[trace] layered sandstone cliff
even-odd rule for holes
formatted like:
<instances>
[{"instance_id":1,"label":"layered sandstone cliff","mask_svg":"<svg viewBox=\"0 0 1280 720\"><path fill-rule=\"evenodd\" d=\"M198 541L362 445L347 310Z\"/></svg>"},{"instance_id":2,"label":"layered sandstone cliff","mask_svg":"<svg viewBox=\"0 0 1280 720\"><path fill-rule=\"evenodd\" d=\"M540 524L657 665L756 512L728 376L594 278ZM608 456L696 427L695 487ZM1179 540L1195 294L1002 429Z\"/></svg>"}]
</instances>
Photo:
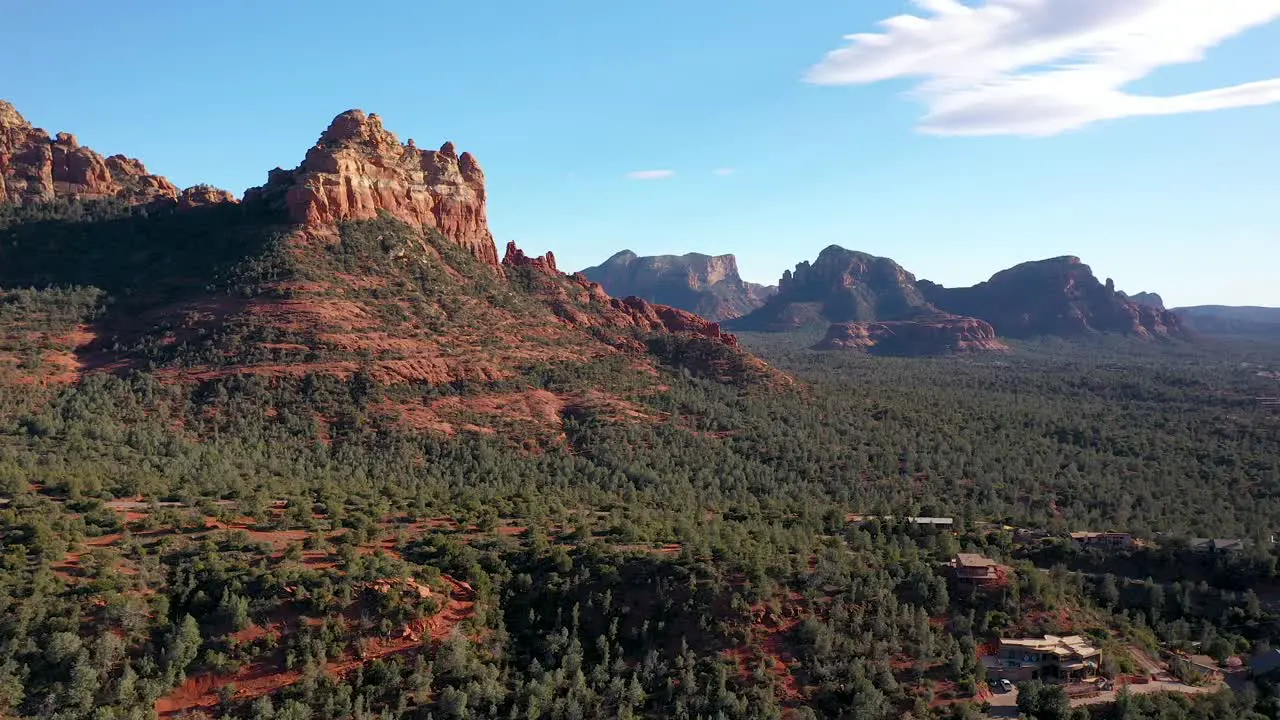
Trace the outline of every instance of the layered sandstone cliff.
<instances>
[{"instance_id":1,"label":"layered sandstone cliff","mask_svg":"<svg viewBox=\"0 0 1280 720\"><path fill-rule=\"evenodd\" d=\"M246 200L282 195L293 221L309 225L326 225L344 220L373 219L381 210L415 227L433 228L489 265L499 265L496 247L487 223L485 178L481 167L470 153L457 153L452 143L447 142L438 150L420 150L411 139L403 145L394 134L384 128L378 115L352 109L337 116L294 171L274 170L266 186L247 192Z\"/></svg>"},{"instance_id":2,"label":"layered sandstone cliff","mask_svg":"<svg viewBox=\"0 0 1280 720\"><path fill-rule=\"evenodd\" d=\"M178 203L186 207L214 202L235 201L229 193L204 186L189 189L185 194L164 177L150 174L140 161L120 155L104 156L80 144L73 134L62 132L52 137L44 130L33 126L8 102L0 101L0 202L12 204L42 203L62 199L100 200L116 199L132 205Z\"/></svg>"},{"instance_id":3,"label":"layered sandstone cliff","mask_svg":"<svg viewBox=\"0 0 1280 720\"><path fill-rule=\"evenodd\" d=\"M713 256L697 253L681 255L639 256L629 250L617 253L601 264L581 271L587 278L602 285L607 292L616 296L638 296L650 301L681 308L713 320L720 321L742 316L761 306L777 289L745 281L740 277L735 256L731 254Z\"/></svg>"},{"instance_id":4,"label":"layered sandstone cliff","mask_svg":"<svg viewBox=\"0 0 1280 720\"><path fill-rule=\"evenodd\" d=\"M529 268L551 280L537 285L534 291L548 302L562 322L580 328L634 329L642 333L666 332L692 334L737 348L738 337L722 331L720 324L683 309L650 302L635 295L621 299L611 296L602 285L591 280L582 273L566 275L558 271L553 253L549 252L542 256L529 257L512 242L508 242L502 265L506 268Z\"/></svg>"}]
</instances>

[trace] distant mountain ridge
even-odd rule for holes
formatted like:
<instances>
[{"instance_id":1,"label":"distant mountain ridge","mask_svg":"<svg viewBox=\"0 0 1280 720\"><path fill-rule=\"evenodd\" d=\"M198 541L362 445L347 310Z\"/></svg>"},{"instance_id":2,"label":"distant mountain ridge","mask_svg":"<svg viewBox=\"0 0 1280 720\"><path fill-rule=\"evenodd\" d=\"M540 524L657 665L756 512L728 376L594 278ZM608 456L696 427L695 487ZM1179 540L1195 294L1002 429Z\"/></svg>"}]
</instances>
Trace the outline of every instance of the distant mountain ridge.
<instances>
[{"instance_id":1,"label":"distant mountain ridge","mask_svg":"<svg viewBox=\"0 0 1280 720\"><path fill-rule=\"evenodd\" d=\"M778 294L752 313L724 324L735 331L782 332L799 328L829 326L822 348L855 348L890 354L935 354L943 352L1004 349L997 336L1020 338L1044 335L1075 337L1114 332L1144 338L1181 338L1190 335L1175 313L1165 310L1158 295L1143 292L1132 300L1116 290L1111 280L1099 281L1078 257L1066 256L1029 262L996 273L990 280L969 288L948 288L916 277L893 260L830 245L813 262L802 262L782 275Z\"/></svg>"},{"instance_id":2,"label":"distant mountain ridge","mask_svg":"<svg viewBox=\"0 0 1280 720\"><path fill-rule=\"evenodd\" d=\"M1176 308L1173 312L1177 314L1190 329L1203 335L1245 337L1280 341L1280 307L1237 306L1207 305Z\"/></svg>"},{"instance_id":3,"label":"distant mountain ridge","mask_svg":"<svg viewBox=\"0 0 1280 720\"><path fill-rule=\"evenodd\" d=\"M802 261L793 270L784 271L778 287L778 293L757 310L725 325L739 330L782 331L809 326L821 326L832 323L910 320L919 317L939 314L939 310L928 302L917 287L915 277L891 259L870 255L833 245L825 248L813 262Z\"/></svg>"},{"instance_id":4,"label":"distant mountain ridge","mask_svg":"<svg viewBox=\"0 0 1280 720\"><path fill-rule=\"evenodd\" d=\"M828 325L825 338L815 347L826 350L860 350L874 354L916 356L1007 349L997 339L993 327L979 319L952 315L929 303L919 289L914 276L893 260L832 245L824 249L813 262L803 261L782 275L778 293L752 314L725 324L737 330L773 332Z\"/></svg>"},{"instance_id":5,"label":"distant mountain ridge","mask_svg":"<svg viewBox=\"0 0 1280 720\"><path fill-rule=\"evenodd\" d=\"M639 256L628 249L615 254L600 265L584 269L580 272L589 280L600 284L606 292L615 297L637 296L651 302L668 305L692 312L711 320L720 321L742 316L757 308L776 292L776 288L743 281L739 274L735 255L730 254L714 256L698 253L678 255Z\"/></svg>"},{"instance_id":6,"label":"distant mountain ridge","mask_svg":"<svg viewBox=\"0 0 1280 720\"><path fill-rule=\"evenodd\" d=\"M992 324L1000 335L1018 338L1046 335L1076 337L1100 333L1116 333L1149 338L1169 338L1186 337L1188 333L1175 313L1130 299L1116 291L1113 280L1098 281L1090 267L1073 255L1027 262L996 273L987 281L968 288L949 288L927 281L920 281L919 288L930 302L950 312L982 318Z\"/></svg>"}]
</instances>

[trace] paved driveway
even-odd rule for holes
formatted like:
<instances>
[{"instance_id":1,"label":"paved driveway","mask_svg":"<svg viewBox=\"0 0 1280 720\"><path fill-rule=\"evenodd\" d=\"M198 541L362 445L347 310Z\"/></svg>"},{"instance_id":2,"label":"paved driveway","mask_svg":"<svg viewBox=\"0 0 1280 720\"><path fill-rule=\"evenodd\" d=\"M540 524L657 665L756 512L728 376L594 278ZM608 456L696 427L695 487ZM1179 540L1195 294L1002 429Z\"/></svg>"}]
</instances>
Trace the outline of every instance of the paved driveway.
<instances>
[{"instance_id":1,"label":"paved driveway","mask_svg":"<svg viewBox=\"0 0 1280 720\"><path fill-rule=\"evenodd\" d=\"M1007 692L993 692L990 697L986 698L990 704L991 708L986 717L995 718L1018 718L1017 701L1018 692L1016 688Z\"/></svg>"},{"instance_id":2,"label":"paved driveway","mask_svg":"<svg viewBox=\"0 0 1280 720\"><path fill-rule=\"evenodd\" d=\"M1165 692L1173 692L1191 695L1194 694L1213 693L1223 688L1223 684L1215 684L1200 686L1192 686L1177 682L1154 681L1149 683L1128 685L1126 686L1132 694L1143 694ZM1118 690L1111 690L1094 695L1071 700L1071 706L1089 705L1113 702L1117 699Z\"/></svg>"}]
</instances>

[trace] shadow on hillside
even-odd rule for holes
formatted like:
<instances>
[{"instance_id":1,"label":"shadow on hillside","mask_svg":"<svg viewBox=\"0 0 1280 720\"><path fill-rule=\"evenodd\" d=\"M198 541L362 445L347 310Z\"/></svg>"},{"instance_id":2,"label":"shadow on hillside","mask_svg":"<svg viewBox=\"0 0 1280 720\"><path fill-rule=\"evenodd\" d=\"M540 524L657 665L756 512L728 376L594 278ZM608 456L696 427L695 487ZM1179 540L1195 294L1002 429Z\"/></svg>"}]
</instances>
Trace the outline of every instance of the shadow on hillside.
<instances>
[{"instance_id":1,"label":"shadow on hillside","mask_svg":"<svg viewBox=\"0 0 1280 720\"><path fill-rule=\"evenodd\" d=\"M94 307L83 309L80 324L88 326L96 340L75 350L82 369L124 369L132 364L120 352L159 322L160 310L203 297L197 312L220 314L231 301L274 274L266 251L287 226L287 218L278 210L262 204L242 205L229 203L189 209L129 207L115 201L63 201L36 206L0 208L0 289L96 288L103 291ZM40 331L53 315L52 303L62 300L57 293L34 293L48 296L47 307L33 303L23 326Z\"/></svg>"}]
</instances>

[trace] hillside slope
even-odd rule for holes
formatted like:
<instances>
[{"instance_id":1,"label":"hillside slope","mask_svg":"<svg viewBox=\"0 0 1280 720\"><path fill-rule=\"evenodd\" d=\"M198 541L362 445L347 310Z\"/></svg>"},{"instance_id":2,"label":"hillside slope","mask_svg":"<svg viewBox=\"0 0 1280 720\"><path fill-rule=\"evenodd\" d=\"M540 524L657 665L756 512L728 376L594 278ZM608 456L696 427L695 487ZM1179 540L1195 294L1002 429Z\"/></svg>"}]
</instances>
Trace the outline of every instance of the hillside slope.
<instances>
[{"instance_id":1,"label":"hillside slope","mask_svg":"<svg viewBox=\"0 0 1280 720\"><path fill-rule=\"evenodd\" d=\"M378 117L351 110L336 117L296 170L273 170L266 185L248 192L243 203L223 202L201 207L126 197L23 197L0 207L0 320L8 331L0 348L0 379L41 384L75 382L89 373L147 371L167 383L198 384L238 376L299 380L309 377L364 378L393 391L382 410L416 427L444 431L506 427L511 421L557 432L564 417L590 405L609 418L647 419L647 413L631 411L623 396L644 392L655 374L676 368L737 385L774 381L782 377L743 351L716 324L686 312L636 299L617 301L589 280L559 273L552 255L531 259L512 244L501 262L488 229L483 171L473 157L446 144L439 151L423 151L385 131ZM561 379L552 393L530 395L545 388L548 373ZM437 401L442 388L464 400Z\"/></svg>"}]
</instances>

